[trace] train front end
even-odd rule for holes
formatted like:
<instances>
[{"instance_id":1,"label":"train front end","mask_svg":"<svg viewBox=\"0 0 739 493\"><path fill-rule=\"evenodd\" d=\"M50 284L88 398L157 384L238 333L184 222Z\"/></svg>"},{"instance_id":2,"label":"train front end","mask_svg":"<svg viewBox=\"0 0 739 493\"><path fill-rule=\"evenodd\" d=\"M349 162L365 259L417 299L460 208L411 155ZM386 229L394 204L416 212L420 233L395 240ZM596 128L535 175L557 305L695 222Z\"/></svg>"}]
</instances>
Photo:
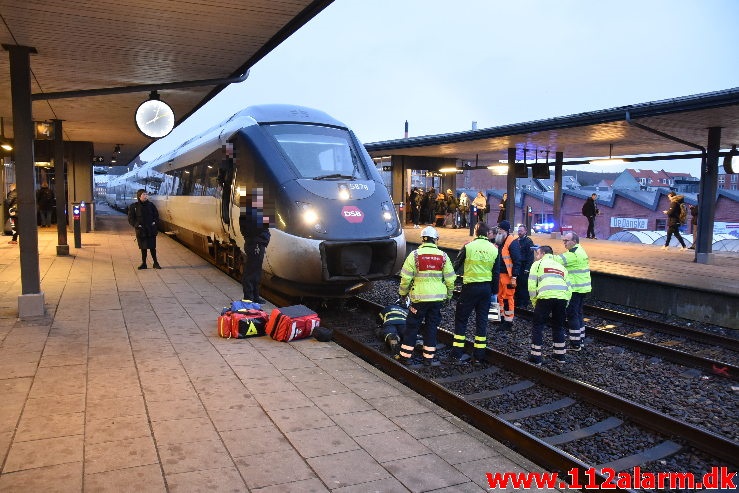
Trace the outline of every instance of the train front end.
<instances>
[{"instance_id":1,"label":"train front end","mask_svg":"<svg viewBox=\"0 0 739 493\"><path fill-rule=\"evenodd\" d=\"M240 189L252 190L261 183L270 183L264 198L266 216L271 214L271 239L265 256L263 281L282 293L301 296L330 297L350 296L368 287L371 281L392 276L399 271L404 260L406 247L405 236L391 198L373 162L354 134L342 124L322 112L305 108L269 106L250 114L260 125L245 128L237 138L236 148L244 149L239 160L241 178L237 177Z\"/></svg>"}]
</instances>

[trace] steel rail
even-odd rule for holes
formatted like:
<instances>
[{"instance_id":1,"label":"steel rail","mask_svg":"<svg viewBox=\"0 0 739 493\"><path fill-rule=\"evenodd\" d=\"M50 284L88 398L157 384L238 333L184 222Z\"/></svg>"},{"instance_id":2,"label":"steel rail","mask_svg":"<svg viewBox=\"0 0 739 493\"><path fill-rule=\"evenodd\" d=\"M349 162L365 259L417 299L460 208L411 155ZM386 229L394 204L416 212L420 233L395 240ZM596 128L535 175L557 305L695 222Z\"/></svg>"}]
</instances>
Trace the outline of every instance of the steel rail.
<instances>
[{"instance_id":1,"label":"steel rail","mask_svg":"<svg viewBox=\"0 0 739 493\"><path fill-rule=\"evenodd\" d=\"M660 332L667 333L699 342L718 346L735 351L739 351L739 339L714 334L688 327L681 327L669 323L656 320L646 320L632 314L626 313L611 309L587 305L584 308L586 314L656 330Z\"/></svg>"},{"instance_id":2,"label":"steel rail","mask_svg":"<svg viewBox=\"0 0 739 493\"><path fill-rule=\"evenodd\" d=\"M461 419L469 423L489 436L517 450L530 460L548 470L564 473L576 467L583 475L590 466L571 455L546 443L538 438L489 413L414 371L402 365L338 330L334 330L334 341L346 349ZM598 473L598 483L604 482L606 478ZM616 491L631 491L624 489L616 489Z\"/></svg>"},{"instance_id":3,"label":"steel rail","mask_svg":"<svg viewBox=\"0 0 739 493\"><path fill-rule=\"evenodd\" d=\"M486 360L489 364L503 367L523 377L537 381L546 386L567 395L574 395L596 407L618 414L622 414L632 421L648 429L670 436L674 436L714 457L734 464L739 456L739 443L733 441L704 429L696 427L652 409L587 383L567 377L521 360L489 347L486 352ZM438 336L439 341L450 346L453 334L440 328ZM370 301L357 298L362 303L379 311L379 305ZM403 366L384 357L378 359L384 360L383 368L389 365ZM419 382L418 386L428 392L433 387ZM471 349L472 343L467 339L466 344L467 350ZM403 368L407 372L411 371ZM423 380L427 380L419 376Z\"/></svg>"},{"instance_id":4,"label":"steel rail","mask_svg":"<svg viewBox=\"0 0 739 493\"><path fill-rule=\"evenodd\" d=\"M626 347L634 351L653 356L685 366L701 369L716 375L735 380L739 380L739 367L732 364L714 360L669 347L612 332L607 329L586 325L587 334L599 340L612 344ZM533 312L525 309L518 309L517 314L528 320L533 320Z\"/></svg>"}]
</instances>

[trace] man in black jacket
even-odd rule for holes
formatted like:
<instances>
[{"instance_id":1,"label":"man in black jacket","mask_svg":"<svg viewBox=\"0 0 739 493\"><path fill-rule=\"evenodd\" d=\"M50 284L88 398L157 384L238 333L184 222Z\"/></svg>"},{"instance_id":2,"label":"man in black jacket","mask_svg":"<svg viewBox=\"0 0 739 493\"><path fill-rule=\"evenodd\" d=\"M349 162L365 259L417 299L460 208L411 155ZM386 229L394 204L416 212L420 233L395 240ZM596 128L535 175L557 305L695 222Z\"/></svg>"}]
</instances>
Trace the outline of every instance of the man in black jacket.
<instances>
[{"instance_id":1,"label":"man in black jacket","mask_svg":"<svg viewBox=\"0 0 739 493\"><path fill-rule=\"evenodd\" d=\"M599 210L596 203L597 194L593 193L590 198L588 198L582 208L582 213L588 220L588 227L586 237L594 239L596 238L594 227L595 217L599 214Z\"/></svg>"},{"instance_id":2,"label":"man in black jacket","mask_svg":"<svg viewBox=\"0 0 739 493\"><path fill-rule=\"evenodd\" d=\"M259 296L259 289L262 273L262 266L265 252L270 240L269 222L270 218L264 215L264 188L255 188L249 196L241 198L246 202L241 207L239 222L241 233L244 238L244 262L242 276L243 299L265 304L264 299Z\"/></svg>"},{"instance_id":3,"label":"man in black jacket","mask_svg":"<svg viewBox=\"0 0 739 493\"><path fill-rule=\"evenodd\" d=\"M159 217L157 207L148 200L148 193L143 189L137 190L137 201L129 206L128 211L128 220L130 225L135 228L137 242L141 251L142 262L138 269L142 270L147 268L147 249L151 251L154 269L162 269L157 261L156 244L156 238L158 231L158 221Z\"/></svg>"},{"instance_id":4,"label":"man in black jacket","mask_svg":"<svg viewBox=\"0 0 739 493\"><path fill-rule=\"evenodd\" d=\"M513 243L517 244L521 259L521 264L514 297L515 306L524 308L530 304L530 299L528 289L528 280L530 268L534 261L534 245L532 240L527 234L526 226L520 224L517 231L518 237Z\"/></svg>"}]
</instances>

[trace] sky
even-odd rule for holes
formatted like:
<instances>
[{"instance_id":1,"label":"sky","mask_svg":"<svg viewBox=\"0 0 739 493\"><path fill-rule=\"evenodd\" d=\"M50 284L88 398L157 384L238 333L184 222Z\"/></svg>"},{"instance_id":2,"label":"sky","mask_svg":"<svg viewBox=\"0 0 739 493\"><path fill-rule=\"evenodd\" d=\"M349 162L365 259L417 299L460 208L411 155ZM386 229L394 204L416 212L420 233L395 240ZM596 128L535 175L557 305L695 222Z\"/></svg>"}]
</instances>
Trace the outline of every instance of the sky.
<instances>
[{"instance_id":1,"label":"sky","mask_svg":"<svg viewBox=\"0 0 739 493\"><path fill-rule=\"evenodd\" d=\"M409 121L409 137L470 130L474 120L481 129L739 87L739 0L456 0L337 0L254 66L246 82L231 85L162 140L151 145L140 157L149 161L249 105L275 103L295 104L320 109L348 125L364 143L403 138L405 120ZM700 176L698 160L630 164L639 169L666 169Z\"/></svg>"}]
</instances>

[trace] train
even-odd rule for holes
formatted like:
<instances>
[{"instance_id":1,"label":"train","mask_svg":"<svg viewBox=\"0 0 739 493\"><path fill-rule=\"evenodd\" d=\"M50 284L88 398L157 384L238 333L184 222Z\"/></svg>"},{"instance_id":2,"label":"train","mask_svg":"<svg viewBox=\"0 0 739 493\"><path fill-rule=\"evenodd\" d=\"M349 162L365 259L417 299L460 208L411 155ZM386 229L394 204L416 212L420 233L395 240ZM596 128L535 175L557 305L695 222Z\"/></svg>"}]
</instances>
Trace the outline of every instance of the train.
<instances>
[{"instance_id":1,"label":"train","mask_svg":"<svg viewBox=\"0 0 739 493\"><path fill-rule=\"evenodd\" d=\"M299 297L348 297L367 289L372 281L390 277L399 272L405 257L406 241L402 226L391 197L374 163L352 130L324 112L303 106L273 104L247 107L216 126L185 142L173 151L147 162L108 182L105 200L114 208L124 210L135 200L137 189L145 189L160 214L160 229L236 277L240 274L243 265L242 254L245 242L239 226L239 217L253 209L248 202L257 190L263 198L262 213L270 225L271 240L267 248L263 265L262 285L285 295Z\"/></svg>"}]
</instances>

